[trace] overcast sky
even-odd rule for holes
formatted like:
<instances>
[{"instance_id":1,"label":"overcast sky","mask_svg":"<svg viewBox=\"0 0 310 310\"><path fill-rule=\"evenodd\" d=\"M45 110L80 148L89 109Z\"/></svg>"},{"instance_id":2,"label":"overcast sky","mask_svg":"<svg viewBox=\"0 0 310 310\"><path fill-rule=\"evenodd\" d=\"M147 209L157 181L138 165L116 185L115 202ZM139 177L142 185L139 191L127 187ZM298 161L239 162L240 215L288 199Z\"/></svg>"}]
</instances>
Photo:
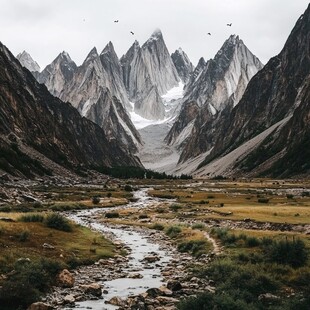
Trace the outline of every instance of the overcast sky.
<instances>
[{"instance_id":1,"label":"overcast sky","mask_svg":"<svg viewBox=\"0 0 310 310\"><path fill-rule=\"evenodd\" d=\"M15 55L24 50L28 51L43 69L48 64L63 50L67 51L75 62L80 65L91 49L96 46L99 53L108 42L112 41L119 58L127 51L135 39L142 45L156 28L160 28L170 53L180 46L186 52L195 66L202 55L206 60L213 57L226 39L232 34L238 34L251 51L265 63L273 56L279 53L297 20L307 7L309 0L0 0L0 41L8 47ZM231 27L227 27L226 23L232 23ZM129 31L133 31L136 35L131 35ZM118 24L113 22L119 20ZM211 36L206 35L210 32Z\"/></svg>"}]
</instances>

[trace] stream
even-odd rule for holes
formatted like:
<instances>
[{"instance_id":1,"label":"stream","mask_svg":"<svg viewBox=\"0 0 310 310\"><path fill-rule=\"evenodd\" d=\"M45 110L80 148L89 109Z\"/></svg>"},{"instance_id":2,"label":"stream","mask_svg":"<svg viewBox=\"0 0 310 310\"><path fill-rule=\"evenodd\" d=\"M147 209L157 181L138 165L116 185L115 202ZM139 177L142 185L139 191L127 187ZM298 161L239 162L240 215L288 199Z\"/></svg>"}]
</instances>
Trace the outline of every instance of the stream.
<instances>
[{"instance_id":1,"label":"stream","mask_svg":"<svg viewBox=\"0 0 310 310\"><path fill-rule=\"evenodd\" d=\"M149 240L143 230L138 231L126 226L119 227L97 222L94 217L108 211L117 210L122 208L135 207L140 208L158 204L164 200L147 196L148 189L141 189L134 192L135 202L131 202L124 206L120 206L108 208L98 208L89 210L85 210L72 214L66 214L69 218L82 225L103 233L105 236L109 236L114 241L124 244L129 253L127 264L122 273L128 274L126 278L122 277L109 281L98 281L108 293L103 294L103 299L97 300L91 300L75 303L75 308L82 309L93 309L97 310L112 309L118 309L118 307L105 303L114 296L125 298L145 292L148 288L157 288L163 285L163 278L161 272L167 264L171 261L172 257L170 253L168 254L167 250L162 249L160 245ZM157 255L157 259L153 262L147 262L144 258ZM138 273L141 278L129 278Z\"/></svg>"}]
</instances>

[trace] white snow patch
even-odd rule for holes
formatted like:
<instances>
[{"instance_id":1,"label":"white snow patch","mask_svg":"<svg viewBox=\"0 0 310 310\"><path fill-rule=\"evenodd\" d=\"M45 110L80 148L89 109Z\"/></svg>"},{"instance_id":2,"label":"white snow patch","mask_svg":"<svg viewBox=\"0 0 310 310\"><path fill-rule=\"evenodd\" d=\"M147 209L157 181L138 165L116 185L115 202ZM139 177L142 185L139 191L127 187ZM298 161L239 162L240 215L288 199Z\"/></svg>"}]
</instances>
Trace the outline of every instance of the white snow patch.
<instances>
[{"instance_id":1,"label":"white snow patch","mask_svg":"<svg viewBox=\"0 0 310 310\"><path fill-rule=\"evenodd\" d=\"M179 82L178 86L174 87L167 92L166 94L161 96L164 102L164 103L168 103L172 101L173 100L175 100L183 98L183 92L184 84L181 82Z\"/></svg>"},{"instance_id":2,"label":"white snow patch","mask_svg":"<svg viewBox=\"0 0 310 310\"><path fill-rule=\"evenodd\" d=\"M137 130L141 129L150 125L156 125L165 123L168 119L169 118L166 118L162 120L152 120L146 119L142 117L133 111L131 112L129 112L130 117L132 122L136 128Z\"/></svg>"},{"instance_id":3,"label":"white snow patch","mask_svg":"<svg viewBox=\"0 0 310 310\"><path fill-rule=\"evenodd\" d=\"M218 112L217 111L211 103L209 103L210 110L213 116L214 115Z\"/></svg>"},{"instance_id":4,"label":"white snow patch","mask_svg":"<svg viewBox=\"0 0 310 310\"><path fill-rule=\"evenodd\" d=\"M92 103L91 105L91 102L89 98L84 104L81 112L81 115L85 117L91 107Z\"/></svg>"},{"instance_id":5,"label":"white snow patch","mask_svg":"<svg viewBox=\"0 0 310 310\"><path fill-rule=\"evenodd\" d=\"M264 131L255 137L248 141L243 144L226 155L222 157L217 159L205 166L196 171L194 174L197 177L212 177L218 175L227 175L237 160L244 158L248 154L260 145L263 140L275 130L287 123L291 116L289 116L275 124Z\"/></svg>"}]
</instances>

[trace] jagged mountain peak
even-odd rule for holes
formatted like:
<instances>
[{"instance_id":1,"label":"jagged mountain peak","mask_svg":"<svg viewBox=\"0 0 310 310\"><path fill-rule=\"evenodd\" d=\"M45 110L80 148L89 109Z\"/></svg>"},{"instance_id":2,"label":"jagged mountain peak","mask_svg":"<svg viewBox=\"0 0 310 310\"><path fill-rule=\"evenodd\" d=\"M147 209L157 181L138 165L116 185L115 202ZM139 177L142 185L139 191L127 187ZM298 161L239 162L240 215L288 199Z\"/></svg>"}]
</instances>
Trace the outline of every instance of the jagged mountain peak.
<instances>
[{"instance_id":1,"label":"jagged mountain peak","mask_svg":"<svg viewBox=\"0 0 310 310\"><path fill-rule=\"evenodd\" d=\"M189 58L185 52L183 51L181 47L179 47L175 52L171 54L171 57L174 64L181 79L184 84L188 82L189 79L192 72L193 72L194 68Z\"/></svg>"},{"instance_id":2,"label":"jagged mountain peak","mask_svg":"<svg viewBox=\"0 0 310 310\"><path fill-rule=\"evenodd\" d=\"M144 48L148 47L148 46L153 44L157 41L164 41L162 33L160 29L156 29L152 34L148 40L143 44L142 48Z\"/></svg>"},{"instance_id":3,"label":"jagged mountain peak","mask_svg":"<svg viewBox=\"0 0 310 310\"><path fill-rule=\"evenodd\" d=\"M64 51L62 51L58 56L56 59L58 59L58 58L62 60L68 61L69 62L73 62L73 61L70 56L68 52Z\"/></svg>"},{"instance_id":4,"label":"jagged mountain peak","mask_svg":"<svg viewBox=\"0 0 310 310\"><path fill-rule=\"evenodd\" d=\"M97 53L97 48L95 47L94 46L87 56L84 62L85 63L93 61L93 60L98 58L99 56L98 51Z\"/></svg>"},{"instance_id":5,"label":"jagged mountain peak","mask_svg":"<svg viewBox=\"0 0 310 310\"><path fill-rule=\"evenodd\" d=\"M34 61L30 54L24 50L23 52L18 54L16 57L22 65L22 66L26 67L29 71L34 72L38 72L40 71L40 67L36 61Z\"/></svg>"},{"instance_id":6,"label":"jagged mountain peak","mask_svg":"<svg viewBox=\"0 0 310 310\"><path fill-rule=\"evenodd\" d=\"M102 51L100 55L102 55L108 53L115 53L115 51L113 43L110 41L109 41Z\"/></svg>"}]
</instances>

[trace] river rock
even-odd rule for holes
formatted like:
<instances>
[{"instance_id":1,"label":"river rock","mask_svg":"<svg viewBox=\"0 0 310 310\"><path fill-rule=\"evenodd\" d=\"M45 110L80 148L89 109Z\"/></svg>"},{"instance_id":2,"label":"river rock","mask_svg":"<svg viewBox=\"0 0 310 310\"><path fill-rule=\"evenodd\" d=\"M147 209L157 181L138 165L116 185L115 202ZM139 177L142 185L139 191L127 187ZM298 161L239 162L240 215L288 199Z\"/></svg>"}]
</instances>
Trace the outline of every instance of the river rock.
<instances>
[{"instance_id":1,"label":"river rock","mask_svg":"<svg viewBox=\"0 0 310 310\"><path fill-rule=\"evenodd\" d=\"M143 275L138 273L131 273L133 274L128 274L128 276L126 277L134 279L139 279L143 278Z\"/></svg>"},{"instance_id":2,"label":"river rock","mask_svg":"<svg viewBox=\"0 0 310 310\"><path fill-rule=\"evenodd\" d=\"M179 302L179 300L175 298L171 297L162 296L158 296L157 298L156 296L156 299L161 305L166 304L174 304L178 302Z\"/></svg>"},{"instance_id":3,"label":"river rock","mask_svg":"<svg viewBox=\"0 0 310 310\"><path fill-rule=\"evenodd\" d=\"M102 289L100 284L98 283L92 283L90 284L82 285L78 286L86 293L88 293L97 297L100 297L102 294Z\"/></svg>"},{"instance_id":4,"label":"river rock","mask_svg":"<svg viewBox=\"0 0 310 310\"><path fill-rule=\"evenodd\" d=\"M63 300L65 304L74 304L75 302L75 298L73 294L69 294L65 296Z\"/></svg>"},{"instance_id":5,"label":"river rock","mask_svg":"<svg viewBox=\"0 0 310 310\"><path fill-rule=\"evenodd\" d=\"M61 287L73 287L74 285L75 280L73 274L71 273L66 269L63 269L59 274L57 278L58 282Z\"/></svg>"},{"instance_id":6,"label":"river rock","mask_svg":"<svg viewBox=\"0 0 310 310\"><path fill-rule=\"evenodd\" d=\"M161 259L157 256L155 255L151 255L149 256L145 256L143 260L149 263L153 263L160 260Z\"/></svg>"},{"instance_id":7,"label":"river rock","mask_svg":"<svg viewBox=\"0 0 310 310\"><path fill-rule=\"evenodd\" d=\"M126 302L122 299L120 297L114 296L116 297L112 297L107 303L117 306L124 307L126 306Z\"/></svg>"},{"instance_id":8,"label":"river rock","mask_svg":"<svg viewBox=\"0 0 310 310\"><path fill-rule=\"evenodd\" d=\"M173 280L171 280L167 282L167 288L172 291L175 292L173 291L178 291L182 289L182 285L179 281Z\"/></svg>"},{"instance_id":9,"label":"river rock","mask_svg":"<svg viewBox=\"0 0 310 310\"><path fill-rule=\"evenodd\" d=\"M52 310L55 308L51 306L42 302L37 302L32 304L26 309L29 310Z\"/></svg>"}]
</instances>

